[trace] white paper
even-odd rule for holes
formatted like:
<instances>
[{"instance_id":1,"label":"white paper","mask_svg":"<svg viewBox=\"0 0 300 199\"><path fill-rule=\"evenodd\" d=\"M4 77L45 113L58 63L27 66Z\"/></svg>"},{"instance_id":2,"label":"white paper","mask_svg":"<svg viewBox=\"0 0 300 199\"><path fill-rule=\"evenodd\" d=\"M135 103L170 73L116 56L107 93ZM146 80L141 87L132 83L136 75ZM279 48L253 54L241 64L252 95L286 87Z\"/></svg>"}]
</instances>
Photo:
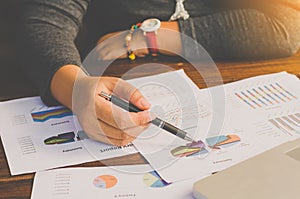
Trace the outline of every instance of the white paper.
<instances>
[{"instance_id":1,"label":"white paper","mask_svg":"<svg viewBox=\"0 0 300 199\"><path fill-rule=\"evenodd\" d=\"M132 166L103 167L93 168L76 168L58 169L50 171L45 171L37 172L34 179L33 189L31 199L70 199L68 198L77 199L87 198L90 199L102 198L109 199L152 199L156 198L177 199L193 199L192 192L192 187L196 179L192 179L184 181L168 184L159 177L154 174L152 168L148 165L136 165Z\"/></svg>"},{"instance_id":2,"label":"white paper","mask_svg":"<svg viewBox=\"0 0 300 199\"><path fill-rule=\"evenodd\" d=\"M10 170L12 175L33 172L58 167L76 164L130 154L137 152L132 144L122 147L118 147L98 142L88 139L78 139L77 136L81 129L76 117L62 107L48 107L43 104L39 97L32 97L4 102L0 103L0 128L2 141L7 157ZM61 134L68 135L67 132L74 136L68 143L51 144L51 137ZM50 113L44 111L53 111ZM48 144L45 143L48 138Z\"/></svg>"},{"instance_id":3,"label":"white paper","mask_svg":"<svg viewBox=\"0 0 300 199\"><path fill-rule=\"evenodd\" d=\"M198 91L194 100L197 100L197 106L194 106L195 102L191 102L190 98L186 98L186 92L179 92L182 86L176 81L179 78L163 77L167 79L162 81L158 78L151 80L157 84L165 84L178 95L183 94L179 98L183 99L181 105L181 112L191 113L198 113L187 119L185 115L180 115L178 121L186 121L184 122L172 123L191 133L196 141L200 140L204 141L206 152L197 150L192 147L185 147L188 143L162 130L155 127L150 128L143 133L134 143L137 148L145 157L153 167L166 180L172 182L179 180L190 178L196 174L207 175L213 172L222 170L246 159L263 152L280 144L299 137L299 134L294 132L289 134L271 124L269 119L270 115L279 114L290 109L295 109L299 107L300 87L300 81L294 76L284 72L282 73L260 76L225 85ZM238 140L229 144L222 145L217 149L208 146L210 141L207 141L217 135L219 140L228 138L228 140ZM183 149L180 153L184 155L183 151L188 149L190 154L195 151L194 155L187 157L176 157L172 151L177 151L174 149ZM169 96L169 100L166 99L159 101L161 107L168 107L173 98ZM213 92L220 93L214 96L224 96L224 99L210 100ZM187 80L180 82L192 82L181 72L181 77ZM151 103L161 97L157 93L155 99L148 98ZM140 82L133 80L130 82L137 86ZM151 92L157 92L155 90L149 91L146 95L151 96ZM178 113L169 108L168 113ZM179 107L173 107L175 111Z\"/></svg>"},{"instance_id":4,"label":"white paper","mask_svg":"<svg viewBox=\"0 0 300 199\"><path fill-rule=\"evenodd\" d=\"M89 139L78 139L77 137L82 130L78 122L76 117L62 107L48 107L43 104L39 97L19 99L0 103L0 130L2 137L2 141L6 154L11 174L15 175L76 164L131 154L137 152L132 143L126 146L120 147L105 144ZM183 70L159 75L136 79L145 90L149 89L149 94L152 95L150 91L154 89L160 92L159 96L173 92L168 87L162 87L158 84L153 84L149 87L149 81L157 79L165 79L165 81L169 81L168 77L175 78L184 76ZM74 134L74 138L70 142L58 144L47 144L45 143L47 139L51 139L51 137L68 135L68 133ZM187 78L183 78L187 81L188 88L195 85ZM180 101L175 100L175 104L180 108ZM172 106L167 107L167 111L173 108L174 104L170 105ZM176 81L181 85L182 81ZM157 103L157 107L159 108L160 103ZM179 91L184 92L186 88ZM157 96L150 96L153 98L159 97ZM54 111L48 114L47 111ZM197 89L197 87L192 87L192 89ZM159 101L163 98L157 98ZM172 120L177 118L168 118ZM194 125L192 121L190 124Z\"/></svg>"},{"instance_id":5,"label":"white paper","mask_svg":"<svg viewBox=\"0 0 300 199\"><path fill-rule=\"evenodd\" d=\"M299 81L295 76L285 73L274 74L256 77L225 85L208 89L199 90L182 70L130 80L132 84L139 88L152 105L151 110L161 118L186 131L196 140L202 140L206 148L197 147L188 153L181 152L182 147L186 151L187 142L153 125L139 136L134 143L139 150L159 174L169 182L174 182L192 177L196 174L200 176L206 176L216 171L222 170L239 162L280 144L299 137L299 129L297 121L293 123L287 119L296 120L288 115L298 117L299 109L300 85ZM39 98L29 98L0 103L0 131L12 175L31 172L106 158L130 154L136 152L135 148L131 146L122 148L107 145L87 139L79 140L75 137L81 130L75 116L69 115L59 118L51 117L44 121L43 116L33 117L32 113L55 109L60 107L47 107L43 105ZM74 141L56 145L44 144L47 138L74 131L75 135ZM220 139L238 139L238 141L226 145L222 145L216 149L209 146L208 139L212 140L215 135ZM293 130L286 131L287 127L275 125L270 121L279 117L291 125ZM181 155L189 157L178 157Z\"/></svg>"},{"instance_id":6,"label":"white paper","mask_svg":"<svg viewBox=\"0 0 300 199\"><path fill-rule=\"evenodd\" d=\"M197 123L199 122L203 123L201 129L210 125L206 123L211 116L211 111L206 103L204 99L199 99L199 94L198 96L199 89L186 75L183 70L176 71L148 77L141 79L137 79L129 80L129 82L136 86L151 103L151 111L157 114L158 117L168 122L189 132L192 137L197 136L196 133ZM180 139L166 131L162 130L155 125L151 125L148 129L139 136L138 139L148 141L152 137L156 140L155 145L159 145L160 141L163 148L166 144L166 140L169 144L175 142L186 143L181 139ZM155 149L160 151L159 147ZM164 139L166 135L168 139Z\"/></svg>"}]
</instances>

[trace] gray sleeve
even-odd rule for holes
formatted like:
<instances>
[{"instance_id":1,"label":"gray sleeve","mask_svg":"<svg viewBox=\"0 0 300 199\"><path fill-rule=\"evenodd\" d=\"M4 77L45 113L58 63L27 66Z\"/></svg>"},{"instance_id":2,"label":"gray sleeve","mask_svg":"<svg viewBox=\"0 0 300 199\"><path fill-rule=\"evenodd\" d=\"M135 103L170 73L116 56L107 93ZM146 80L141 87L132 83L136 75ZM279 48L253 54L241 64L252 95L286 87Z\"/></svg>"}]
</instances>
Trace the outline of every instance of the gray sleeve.
<instances>
[{"instance_id":1,"label":"gray sleeve","mask_svg":"<svg viewBox=\"0 0 300 199\"><path fill-rule=\"evenodd\" d=\"M25 5L22 30L19 38L20 42L19 52L21 59L23 68L28 75L38 87L40 92L41 97L44 102L49 105L56 105L57 102L52 95L50 89L51 80L56 71L61 67L67 64L72 64L81 66L81 59L74 41L76 37L84 15L88 5L88 0L30 0L25 2Z\"/></svg>"},{"instance_id":2,"label":"gray sleeve","mask_svg":"<svg viewBox=\"0 0 300 199\"><path fill-rule=\"evenodd\" d=\"M197 42L210 54L213 59L220 60L237 60L241 59L246 60L275 58L289 56L295 53L300 48L300 39L298 35L300 34L300 12L295 10L281 6L274 6L275 16L268 12L267 14L260 10L252 9L239 9L224 11L201 17L192 17L188 20L179 22L180 26L181 32L192 38ZM193 45L184 38L182 41L185 56L192 58L198 58L200 51L195 44Z\"/></svg>"}]
</instances>

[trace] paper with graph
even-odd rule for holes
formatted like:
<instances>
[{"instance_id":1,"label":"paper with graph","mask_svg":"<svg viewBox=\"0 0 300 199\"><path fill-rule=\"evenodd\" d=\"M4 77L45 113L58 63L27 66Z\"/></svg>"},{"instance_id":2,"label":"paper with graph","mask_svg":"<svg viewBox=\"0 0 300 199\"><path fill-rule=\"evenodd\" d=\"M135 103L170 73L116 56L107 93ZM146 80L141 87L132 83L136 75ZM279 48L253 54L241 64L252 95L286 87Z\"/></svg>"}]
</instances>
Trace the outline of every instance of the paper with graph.
<instances>
[{"instance_id":1,"label":"paper with graph","mask_svg":"<svg viewBox=\"0 0 300 199\"><path fill-rule=\"evenodd\" d=\"M33 189L31 199L37 199L70 198L75 199L90 198L88 199L103 198L128 199L137 198L149 199L158 198L187 199L193 199L192 192L192 186L196 179L189 180L175 183L168 183L155 171L148 165L134 165L130 166L101 167L93 168L73 168L59 169L48 171L37 172L34 179Z\"/></svg>"},{"instance_id":2,"label":"paper with graph","mask_svg":"<svg viewBox=\"0 0 300 199\"><path fill-rule=\"evenodd\" d=\"M300 116L299 112L300 82L297 77L284 72L282 73L260 76L208 89L200 90L194 94L197 105L187 98L186 100L181 100L181 105L179 109L174 106L164 113L169 118L177 118L175 121L169 120L172 123L192 134L196 142L190 143L179 139L163 130L153 127L146 130L134 143L137 148L160 174L166 180L172 182L192 177L197 173L197 175L209 175L214 172L219 171L276 146L280 144L300 137ZM169 79L169 82L157 80L156 84L161 84L168 88L178 95L182 94L184 96L164 96L164 100L156 100L160 97L155 94L156 98L149 98L149 101L154 104L159 103L161 107L166 107L177 98L184 99L186 92L181 92L185 86L184 83L177 83ZM212 92L223 93L224 101L219 100L217 104L213 104L213 100L209 100ZM139 81L133 80L132 83L138 85ZM224 103L223 110L219 104ZM155 93L157 91L153 90L151 92ZM153 96L148 92L148 96Z\"/></svg>"},{"instance_id":3,"label":"paper with graph","mask_svg":"<svg viewBox=\"0 0 300 199\"><path fill-rule=\"evenodd\" d=\"M153 125L140 135L134 144L156 170L169 182L173 182L191 177L197 172L197 175L205 176L228 167L250 157L280 144L299 137L300 127L300 108L299 104L300 92L300 82L293 74L281 73L255 77L213 88L200 90L188 77L182 70L157 75L130 80L132 84L139 88L152 105L151 109L159 117L188 132L196 142L189 143ZM118 156L137 152L132 144L122 147L117 147L100 143L89 139L85 136L75 116L67 109L63 107L46 107L37 96L0 103L0 128L2 140L12 175L20 174Z\"/></svg>"},{"instance_id":4,"label":"paper with graph","mask_svg":"<svg viewBox=\"0 0 300 199\"><path fill-rule=\"evenodd\" d=\"M14 175L76 164L136 153L137 151L131 143L126 146L120 147L105 144L88 139L77 120L76 116L72 112L66 108L61 106L55 107L48 107L44 105L39 97L33 97L14 100L0 103L0 128L2 141L6 154L11 174ZM143 90L147 96L151 96L159 100L157 104L152 107L162 110L160 106L160 101L168 100L167 95L173 95L172 90L159 83L158 79L164 79L164 81L180 82L176 78L180 77L190 85L194 86L189 78L186 77L183 71L174 72L142 78L135 80L140 82L139 86ZM165 116L167 116L168 121L175 123L180 121L177 116L175 118L171 111L180 110L180 100L176 100L169 103L167 107L162 107L171 112ZM193 120L195 116L191 117L186 113L190 126L194 125ZM156 95L152 95L154 90L159 91ZM160 98L164 96L165 94L167 98ZM151 84L156 81L158 84ZM197 87L192 87L192 89L197 89Z\"/></svg>"},{"instance_id":5,"label":"paper with graph","mask_svg":"<svg viewBox=\"0 0 300 199\"><path fill-rule=\"evenodd\" d=\"M71 111L62 106L54 107L48 107L44 105L39 97L32 97L0 103L0 128L2 141L6 154L10 170L12 175L33 172L41 170L81 163L125 155L137 152L131 143L127 146L119 147L105 144L88 139L86 135L80 130L82 130L76 118Z\"/></svg>"},{"instance_id":6,"label":"paper with graph","mask_svg":"<svg viewBox=\"0 0 300 199\"><path fill-rule=\"evenodd\" d=\"M3 102L0 103L0 128L2 140L10 169L12 175L14 175L76 164L136 153L137 151L131 143L126 146L120 147L105 144L88 139L77 120L76 116L69 110L62 106L54 107L48 107L44 105L39 97L33 97ZM184 81L193 87L188 89L197 90L190 79L189 79L182 70L173 72L136 79L139 83L138 87L144 91L146 98L150 96L158 100L156 104L152 104L154 109L158 110L159 115L162 109L161 105L161 101L168 100L168 95L177 96L170 88L166 87L158 81L172 81L174 86L176 86L175 82L180 85ZM168 112L165 119L177 125L181 122L178 116L173 114L173 111L177 112L180 111L181 103L183 99L177 99L174 101L169 101L168 105L163 108ZM184 113L191 128L195 125L194 122L196 115L190 115L191 112L187 109L188 113ZM190 92L188 96L192 96L194 92ZM189 91L184 88L181 92ZM159 93L152 93L155 89ZM188 103L196 105L193 101ZM204 110L203 115L207 114Z\"/></svg>"}]
</instances>

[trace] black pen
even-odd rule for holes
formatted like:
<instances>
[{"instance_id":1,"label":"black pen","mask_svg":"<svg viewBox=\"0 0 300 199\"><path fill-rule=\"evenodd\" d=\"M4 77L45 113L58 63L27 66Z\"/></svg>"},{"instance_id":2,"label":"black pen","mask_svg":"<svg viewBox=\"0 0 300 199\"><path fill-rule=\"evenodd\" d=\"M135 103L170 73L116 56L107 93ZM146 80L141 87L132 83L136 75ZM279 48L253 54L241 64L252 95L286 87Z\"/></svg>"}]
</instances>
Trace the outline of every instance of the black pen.
<instances>
[{"instance_id":1,"label":"black pen","mask_svg":"<svg viewBox=\"0 0 300 199\"><path fill-rule=\"evenodd\" d=\"M164 121L159 118L155 118L155 119L150 122L160 128L161 128L174 135L187 141L194 142L195 142L186 132L176 127L171 124ZM125 101L113 95L105 93L106 92L101 91L101 92L99 95L107 100L112 102L114 104L130 112L138 112L143 111L136 107L135 105Z\"/></svg>"}]
</instances>

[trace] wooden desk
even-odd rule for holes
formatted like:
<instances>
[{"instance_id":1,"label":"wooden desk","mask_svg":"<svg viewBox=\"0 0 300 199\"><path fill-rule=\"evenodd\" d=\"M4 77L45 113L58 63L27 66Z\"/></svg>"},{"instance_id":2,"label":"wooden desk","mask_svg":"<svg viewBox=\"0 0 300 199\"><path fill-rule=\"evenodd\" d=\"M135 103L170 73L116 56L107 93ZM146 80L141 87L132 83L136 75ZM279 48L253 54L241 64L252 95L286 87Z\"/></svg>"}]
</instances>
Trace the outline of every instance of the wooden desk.
<instances>
[{"instance_id":1,"label":"wooden desk","mask_svg":"<svg viewBox=\"0 0 300 199\"><path fill-rule=\"evenodd\" d=\"M290 73L295 74L300 78L300 52L292 57L288 58L273 60L254 62L231 62L217 63L218 68L225 84L227 83L243 79L249 77L283 71L286 71ZM33 174L14 176L10 176L8 167L2 144L0 144L0 199L26 199L30 198L33 179ZM160 57L156 62L170 66L175 69L179 69L183 68L191 79L201 88L207 87L204 81L198 74L197 71L188 64L184 63L181 59L173 57L174 58L166 57ZM125 157L115 158L99 162L87 163L76 166L95 166L114 165L137 164L141 164L147 162L138 154L133 154ZM110 75L119 77L130 69L140 64L149 62L151 59L141 59L132 64L126 60L121 60L114 63L106 70L106 75ZM209 67L204 64L202 67L209 77L208 82L215 85L219 84L218 79L218 75L212 72ZM136 76L140 76L164 72L167 70L155 65L148 71L138 71Z\"/></svg>"}]
</instances>

